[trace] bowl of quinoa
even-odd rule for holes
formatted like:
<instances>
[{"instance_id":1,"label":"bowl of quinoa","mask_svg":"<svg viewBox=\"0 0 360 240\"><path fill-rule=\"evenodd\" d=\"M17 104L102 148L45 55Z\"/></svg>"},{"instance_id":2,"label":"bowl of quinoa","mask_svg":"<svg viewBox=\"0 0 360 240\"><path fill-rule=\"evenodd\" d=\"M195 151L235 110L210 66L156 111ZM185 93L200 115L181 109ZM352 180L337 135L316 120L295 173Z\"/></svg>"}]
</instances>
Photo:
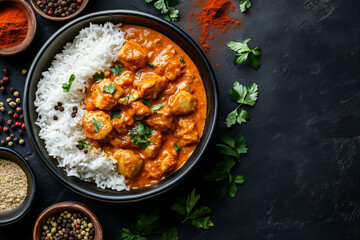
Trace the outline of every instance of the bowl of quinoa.
<instances>
[{"instance_id":1,"label":"bowl of quinoa","mask_svg":"<svg viewBox=\"0 0 360 240\"><path fill-rule=\"evenodd\" d=\"M0 218L0 225L5 225L13 223L20 219L28 212L32 205L35 195L36 187L36 183L34 175L29 165L21 155L15 151L4 147L0 147Z\"/></svg>"}]
</instances>

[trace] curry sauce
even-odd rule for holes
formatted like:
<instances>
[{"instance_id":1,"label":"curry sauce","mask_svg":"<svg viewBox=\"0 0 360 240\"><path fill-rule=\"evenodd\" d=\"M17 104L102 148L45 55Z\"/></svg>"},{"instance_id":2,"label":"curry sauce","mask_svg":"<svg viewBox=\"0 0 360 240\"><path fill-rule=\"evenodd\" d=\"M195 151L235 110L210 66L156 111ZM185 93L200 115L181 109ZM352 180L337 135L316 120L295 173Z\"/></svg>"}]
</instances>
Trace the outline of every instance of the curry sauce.
<instances>
[{"instance_id":1,"label":"curry sauce","mask_svg":"<svg viewBox=\"0 0 360 240\"><path fill-rule=\"evenodd\" d=\"M86 90L86 96L83 101L86 111L82 123L85 133L92 147L101 148L109 157L113 157L118 162L117 166L119 171L127 180L127 184L132 188L139 188L152 185L178 169L193 153L202 134L206 116L207 103L205 90L198 69L192 60L179 46L159 32L146 27L131 25L124 25L120 28L126 32L126 42L120 50L111 68L99 73L104 79L91 79L90 83Z\"/></svg>"}]
</instances>

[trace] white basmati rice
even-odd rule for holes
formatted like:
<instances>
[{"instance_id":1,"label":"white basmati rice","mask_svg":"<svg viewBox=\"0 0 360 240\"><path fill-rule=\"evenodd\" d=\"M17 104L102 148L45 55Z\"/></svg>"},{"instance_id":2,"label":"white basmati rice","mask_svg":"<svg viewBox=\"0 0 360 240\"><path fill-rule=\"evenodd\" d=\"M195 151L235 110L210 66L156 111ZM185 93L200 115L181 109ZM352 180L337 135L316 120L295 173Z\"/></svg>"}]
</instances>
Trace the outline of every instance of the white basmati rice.
<instances>
[{"instance_id":1,"label":"white basmati rice","mask_svg":"<svg viewBox=\"0 0 360 240\"><path fill-rule=\"evenodd\" d=\"M103 25L90 24L90 26L81 30L72 42L68 42L61 53L57 54L49 69L42 73L43 78L39 81L35 102L36 110L39 116L36 123L40 128L39 136L44 140L49 155L57 159L60 167L64 168L68 175L80 178L85 181L91 181L101 188L108 188L120 191L129 188L125 183L124 177L118 173L114 164L116 160L105 156L104 152L93 150L86 154L76 148L79 140L86 138L82 128L81 123L85 110L78 108L78 112L75 118L71 118L72 108L79 105L85 94L76 90L80 88L84 90L90 78L96 71L108 68L112 61L116 60L116 55L126 40L124 37L125 33L120 30L119 26L111 23L107 23ZM67 83L71 74L75 74L76 78L71 87L69 92L63 92L62 84ZM65 110L61 112L54 109L58 102L62 102ZM54 114L58 117L57 121L53 120Z\"/></svg>"}]
</instances>

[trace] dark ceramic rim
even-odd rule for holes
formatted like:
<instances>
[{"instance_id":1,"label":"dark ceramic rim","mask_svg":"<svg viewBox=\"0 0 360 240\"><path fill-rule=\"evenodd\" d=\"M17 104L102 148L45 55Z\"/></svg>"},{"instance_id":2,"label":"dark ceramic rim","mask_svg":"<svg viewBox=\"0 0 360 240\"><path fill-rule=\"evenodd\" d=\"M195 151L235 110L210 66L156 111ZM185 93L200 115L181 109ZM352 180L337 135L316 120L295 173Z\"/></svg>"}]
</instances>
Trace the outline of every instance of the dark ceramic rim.
<instances>
[{"instance_id":1,"label":"dark ceramic rim","mask_svg":"<svg viewBox=\"0 0 360 240\"><path fill-rule=\"evenodd\" d=\"M109 10L89 14L76 19L70 22L61 28L50 37L37 54L32 63L27 76L24 93L24 109L25 121L30 142L37 155L47 170L60 182L70 189L81 195L97 200L109 202L132 202L154 197L169 190L175 186L189 174L201 158L210 141L217 123L218 113L218 88L215 79L215 75L207 58L191 37L178 27L158 17L142 12L130 10ZM163 185L157 188L149 190L145 192L135 193L128 196L124 195L114 196L106 196L88 191L71 183L58 174L50 165L44 157L36 143L34 133L28 128L32 125L29 121L30 116L29 107L28 105L30 83L34 70L39 60L44 52L53 41L66 30L70 27L87 19L112 14L118 14L143 17L161 23L183 37L186 41L190 43L193 48L203 61L209 74L214 91L211 95L214 99L214 115L212 123L207 126L209 129L209 133L208 137L203 139L204 143L204 147L198 151L199 153L194 160L180 175Z\"/></svg>"},{"instance_id":2,"label":"dark ceramic rim","mask_svg":"<svg viewBox=\"0 0 360 240\"><path fill-rule=\"evenodd\" d=\"M19 220L24 216L25 216L32 206L35 198L36 187L36 183L35 176L30 166L24 158L24 157L14 150L4 147L0 147L0 151L6 151L13 155L15 155L15 157L19 159L23 162L30 174L32 182L32 190L30 194L30 197L29 202L26 208L21 212L13 217L10 218L5 220L0 220L0 226L11 224L18 221Z\"/></svg>"}]
</instances>

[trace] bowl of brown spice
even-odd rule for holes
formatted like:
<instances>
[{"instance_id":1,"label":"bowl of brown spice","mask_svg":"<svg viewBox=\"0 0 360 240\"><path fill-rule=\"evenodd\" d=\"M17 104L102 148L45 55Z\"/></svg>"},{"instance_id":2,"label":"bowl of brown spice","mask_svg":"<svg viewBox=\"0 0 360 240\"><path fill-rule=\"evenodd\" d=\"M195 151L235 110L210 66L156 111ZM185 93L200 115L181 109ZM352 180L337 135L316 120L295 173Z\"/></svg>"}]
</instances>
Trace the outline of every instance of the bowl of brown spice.
<instances>
[{"instance_id":1,"label":"bowl of brown spice","mask_svg":"<svg viewBox=\"0 0 360 240\"><path fill-rule=\"evenodd\" d=\"M21 52L27 48L31 43L35 35L37 26L36 22L36 18L34 12L28 3L24 1L18 0L0 0L0 55L4 56L9 55L13 55Z\"/></svg>"},{"instance_id":2,"label":"bowl of brown spice","mask_svg":"<svg viewBox=\"0 0 360 240\"><path fill-rule=\"evenodd\" d=\"M43 17L53 21L62 21L70 19L78 15L86 6L89 0L30 0L31 3L35 10Z\"/></svg>"},{"instance_id":3,"label":"bowl of brown spice","mask_svg":"<svg viewBox=\"0 0 360 240\"><path fill-rule=\"evenodd\" d=\"M36 185L35 177L29 165L21 155L15 151L4 147L0 147L0 218L0 225L5 225L13 223L20 219L28 212L31 207L35 197Z\"/></svg>"}]
</instances>

